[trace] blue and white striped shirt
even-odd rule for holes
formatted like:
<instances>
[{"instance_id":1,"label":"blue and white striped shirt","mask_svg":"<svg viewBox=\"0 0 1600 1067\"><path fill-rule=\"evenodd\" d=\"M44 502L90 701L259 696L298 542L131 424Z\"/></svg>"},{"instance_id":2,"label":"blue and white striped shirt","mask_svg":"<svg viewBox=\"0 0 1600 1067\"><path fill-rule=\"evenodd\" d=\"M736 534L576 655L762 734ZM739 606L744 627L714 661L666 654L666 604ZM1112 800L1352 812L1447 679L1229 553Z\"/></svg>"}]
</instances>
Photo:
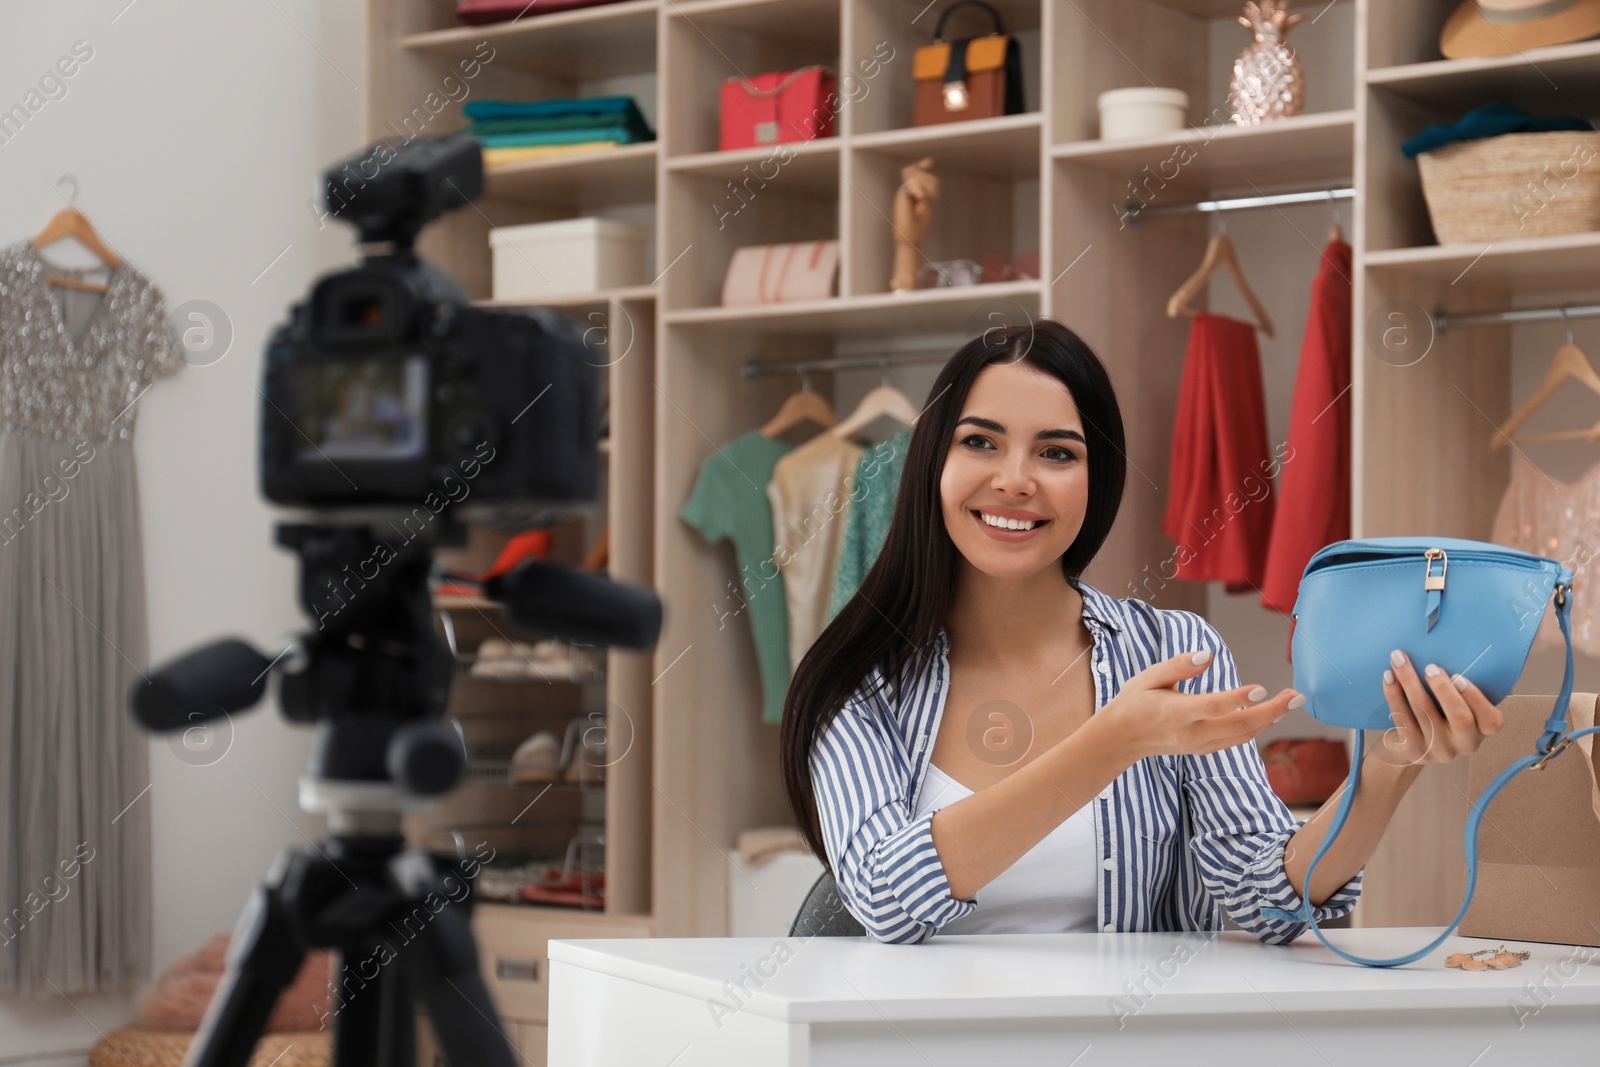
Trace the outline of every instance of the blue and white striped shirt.
<instances>
[{"instance_id":1,"label":"blue and white striped shirt","mask_svg":"<svg viewBox=\"0 0 1600 1067\"><path fill-rule=\"evenodd\" d=\"M1212 754L1151 756L1138 760L1092 801L1099 871L1098 924L1102 931L1220 931L1224 909L1239 926L1267 944L1288 943L1309 929L1307 922L1264 919L1263 906L1297 913L1303 903L1284 873L1284 846L1300 824L1270 788L1258 749L1251 741ZM954 898L930 831L934 812L911 817L927 771L949 684L948 632L941 630L925 671L914 658L896 684L869 695L864 684L817 739L810 760L823 837L842 900L876 941L922 943L948 922L973 912L977 903ZM1137 599L1117 600L1079 582L1090 634L1097 711L1141 670L1181 652L1210 648L1214 657L1205 672L1181 685L1187 693L1221 692L1240 685L1232 656L1213 626L1193 613L1159 609ZM1347 914L1360 896L1362 870L1313 912L1319 923Z\"/></svg>"}]
</instances>

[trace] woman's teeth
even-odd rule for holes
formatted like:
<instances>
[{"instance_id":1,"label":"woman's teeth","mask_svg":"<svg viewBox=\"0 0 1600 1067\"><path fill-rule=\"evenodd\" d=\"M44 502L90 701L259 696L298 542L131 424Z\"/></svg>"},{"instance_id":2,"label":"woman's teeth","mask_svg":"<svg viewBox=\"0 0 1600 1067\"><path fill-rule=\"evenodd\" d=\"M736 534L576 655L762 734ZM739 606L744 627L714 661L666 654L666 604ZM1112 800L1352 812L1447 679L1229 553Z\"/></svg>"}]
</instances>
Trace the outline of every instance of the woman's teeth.
<instances>
[{"instance_id":1,"label":"woman's teeth","mask_svg":"<svg viewBox=\"0 0 1600 1067\"><path fill-rule=\"evenodd\" d=\"M1040 521L1005 518L979 512L980 518L985 524L1002 529L1013 530L1028 530L1040 525Z\"/></svg>"}]
</instances>

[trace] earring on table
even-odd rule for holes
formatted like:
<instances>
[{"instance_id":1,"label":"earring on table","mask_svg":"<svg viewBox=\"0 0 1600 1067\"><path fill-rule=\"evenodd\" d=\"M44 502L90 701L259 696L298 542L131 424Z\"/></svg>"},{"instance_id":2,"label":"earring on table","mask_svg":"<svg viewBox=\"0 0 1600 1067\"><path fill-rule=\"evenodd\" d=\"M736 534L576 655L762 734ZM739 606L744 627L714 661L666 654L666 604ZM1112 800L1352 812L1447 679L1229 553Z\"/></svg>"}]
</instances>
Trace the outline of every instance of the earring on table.
<instances>
[{"instance_id":1,"label":"earring on table","mask_svg":"<svg viewBox=\"0 0 1600 1067\"><path fill-rule=\"evenodd\" d=\"M1491 969L1505 969L1517 966L1531 956L1530 951L1511 952L1502 944L1496 949L1486 949L1471 953L1456 953L1447 958L1445 966L1475 971ZM1489 959L1478 959L1487 955Z\"/></svg>"}]
</instances>

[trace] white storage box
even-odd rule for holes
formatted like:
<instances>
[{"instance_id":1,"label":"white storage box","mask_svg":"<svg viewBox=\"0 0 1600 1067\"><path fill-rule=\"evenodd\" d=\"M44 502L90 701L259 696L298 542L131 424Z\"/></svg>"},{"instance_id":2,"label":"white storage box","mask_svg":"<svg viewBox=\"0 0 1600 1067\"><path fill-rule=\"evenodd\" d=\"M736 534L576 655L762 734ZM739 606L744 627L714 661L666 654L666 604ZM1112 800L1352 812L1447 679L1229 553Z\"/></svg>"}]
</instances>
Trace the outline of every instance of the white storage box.
<instances>
[{"instance_id":1,"label":"white storage box","mask_svg":"<svg viewBox=\"0 0 1600 1067\"><path fill-rule=\"evenodd\" d=\"M648 231L645 227L603 218L581 218L492 229L489 234L492 256L492 293L495 300L518 300L647 284L645 253Z\"/></svg>"}]
</instances>

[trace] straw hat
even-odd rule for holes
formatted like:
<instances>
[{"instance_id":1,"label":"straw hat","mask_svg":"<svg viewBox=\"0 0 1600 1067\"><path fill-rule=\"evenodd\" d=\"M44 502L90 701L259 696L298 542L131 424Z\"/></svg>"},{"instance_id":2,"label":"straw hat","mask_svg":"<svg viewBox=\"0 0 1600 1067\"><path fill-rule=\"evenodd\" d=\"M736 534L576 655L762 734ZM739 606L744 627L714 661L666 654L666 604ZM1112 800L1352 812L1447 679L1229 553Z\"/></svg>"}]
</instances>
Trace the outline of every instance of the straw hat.
<instances>
[{"instance_id":1,"label":"straw hat","mask_svg":"<svg viewBox=\"0 0 1600 1067\"><path fill-rule=\"evenodd\" d=\"M1441 32L1440 51L1449 58L1503 56L1529 49L1584 40L1600 33L1600 0L1466 0L1449 16Z\"/></svg>"}]
</instances>

